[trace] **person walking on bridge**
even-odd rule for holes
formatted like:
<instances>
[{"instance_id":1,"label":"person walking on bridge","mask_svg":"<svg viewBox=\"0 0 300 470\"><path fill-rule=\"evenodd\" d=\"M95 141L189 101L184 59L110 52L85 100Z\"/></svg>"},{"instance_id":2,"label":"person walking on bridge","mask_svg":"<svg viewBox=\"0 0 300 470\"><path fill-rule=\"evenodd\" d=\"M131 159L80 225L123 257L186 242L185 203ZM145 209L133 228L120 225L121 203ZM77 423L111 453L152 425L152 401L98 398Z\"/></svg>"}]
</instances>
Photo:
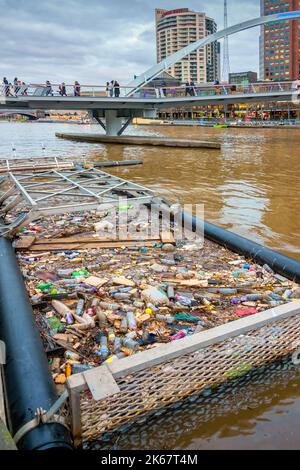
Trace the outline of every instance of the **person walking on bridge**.
<instances>
[{"instance_id":1,"label":"person walking on bridge","mask_svg":"<svg viewBox=\"0 0 300 470\"><path fill-rule=\"evenodd\" d=\"M187 97L190 93L190 84L191 83L187 82L185 84L185 96Z\"/></svg>"},{"instance_id":2,"label":"person walking on bridge","mask_svg":"<svg viewBox=\"0 0 300 470\"><path fill-rule=\"evenodd\" d=\"M62 82L59 86L59 92L60 96L65 97L67 97L66 88L66 86L64 82Z\"/></svg>"},{"instance_id":3,"label":"person walking on bridge","mask_svg":"<svg viewBox=\"0 0 300 470\"><path fill-rule=\"evenodd\" d=\"M52 97L54 96L53 91L51 84L49 80L46 81L45 95L48 96L52 96Z\"/></svg>"},{"instance_id":4,"label":"person walking on bridge","mask_svg":"<svg viewBox=\"0 0 300 470\"><path fill-rule=\"evenodd\" d=\"M14 92L16 98L17 96L20 88L19 85L19 81L17 77L16 76L13 83L14 85Z\"/></svg>"},{"instance_id":5,"label":"person walking on bridge","mask_svg":"<svg viewBox=\"0 0 300 470\"><path fill-rule=\"evenodd\" d=\"M10 86L8 81L6 77L4 77L3 80L4 93L6 97L11 96L13 96L11 92L10 91Z\"/></svg>"},{"instance_id":6,"label":"person walking on bridge","mask_svg":"<svg viewBox=\"0 0 300 470\"><path fill-rule=\"evenodd\" d=\"M194 81L191 81L190 84L190 96L196 96L195 84Z\"/></svg>"},{"instance_id":7,"label":"person walking on bridge","mask_svg":"<svg viewBox=\"0 0 300 470\"><path fill-rule=\"evenodd\" d=\"M22 82L21 83L21 87L22 91L21 92L22 96L26 96L28 95L27 90L28 90L28 86L24 81Z\"/></svg>"},{"instance_id":8,"label":"person walking on bridge","mask_svg":"<svg viewBox=\"0 0 300 470\"><path fill-rule=\"evenodd\" d=\"M114 82L115 84L114 80L112 80L109 85L109 95L110 97L114 97Z\"/></svg>"},{"instance_id":9,"label":"person walking on bridge","mask_svg":"<svg viewBox=\"0 0 300 470\"><path fill-rule=\"evenodd\" d=\"M74 96L76 97L80 97L81 93L81 89L80 85L78 81L75 81L74 86Z\"/></svg>"},{"instance_id":10,"label":"person walking on bridge","mask_svg":"<svg viewBox=\"0 0 300 470\"><path fill-rule=\"evenodd\" d=\"M114 83L114 96L117 98L121 97L120 96L120 86L118 82L118 81L115 80Z\"/></svg>"}]
</instances>

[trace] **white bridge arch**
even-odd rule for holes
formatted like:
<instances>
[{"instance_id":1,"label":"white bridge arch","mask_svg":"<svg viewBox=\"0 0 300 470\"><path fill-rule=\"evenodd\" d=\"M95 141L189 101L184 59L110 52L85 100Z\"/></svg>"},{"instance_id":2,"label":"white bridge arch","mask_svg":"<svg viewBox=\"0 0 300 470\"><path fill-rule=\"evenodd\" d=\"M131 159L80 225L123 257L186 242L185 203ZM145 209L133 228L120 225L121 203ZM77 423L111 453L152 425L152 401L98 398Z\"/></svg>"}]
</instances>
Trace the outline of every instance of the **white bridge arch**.
<instances>
[{"instance_id":1,"label":"white bridge arch","mask_svg":"<svg viewBox=\"0 0 300 470\"><path fill-rule=\"evenodd\" d=\"M169 56L163 61L153 66L127 85L133 88L127 95L130 96L156 77L162 72L168 69L169 67L178 62L194 51L200 48L208 45L220 39L254 27L273 22L285 20L300 19L300 11L293 11L291 12L280 13L272 15L264 16L231 26L214 34L190 44Z\"/></svg>"}]
</instances>

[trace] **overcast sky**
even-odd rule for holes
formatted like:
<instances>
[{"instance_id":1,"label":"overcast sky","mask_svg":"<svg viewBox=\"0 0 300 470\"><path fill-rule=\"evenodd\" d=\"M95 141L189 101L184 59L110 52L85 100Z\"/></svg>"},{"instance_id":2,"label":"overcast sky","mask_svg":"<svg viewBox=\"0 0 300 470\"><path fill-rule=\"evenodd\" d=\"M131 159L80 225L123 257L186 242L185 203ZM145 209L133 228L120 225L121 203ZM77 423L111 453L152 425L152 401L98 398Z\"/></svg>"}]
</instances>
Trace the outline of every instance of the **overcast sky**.
<instances>
[{"instance_id":1,"label":"overcast sky","mask_svg":"<svg viewBox=\"0 0 300 470\"><path fill-rule=\"evenodd\" d=\"M75 79L87 84L102 84L108 80L117 79L124 84L156 62L155 45L155 32L154 11L155 7L170 9L183 7L205 12L217 21L219 29L223 29L223 0L34 0L0 0L0 79L6 75L11 81L16 76L27 82L40 82L48 79L54 83L64 81L72 84ZM231 72L251 70L257 71L259 66L259 29L257 28L230 37ZM229 25L260 16L259 0L228 0L229 8Z\"/></svg>"}]
</instances>

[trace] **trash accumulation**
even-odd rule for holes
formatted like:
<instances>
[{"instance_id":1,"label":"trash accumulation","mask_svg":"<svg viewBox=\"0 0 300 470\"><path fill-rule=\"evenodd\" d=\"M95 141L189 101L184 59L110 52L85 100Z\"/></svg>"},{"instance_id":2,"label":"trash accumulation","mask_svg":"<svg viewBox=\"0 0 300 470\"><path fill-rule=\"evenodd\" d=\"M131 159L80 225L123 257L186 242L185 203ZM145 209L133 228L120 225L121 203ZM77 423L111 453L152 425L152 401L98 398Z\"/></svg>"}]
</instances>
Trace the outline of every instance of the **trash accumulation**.
<instances>
[{"instance_id":1,"label":"trash accumulation","mask_svg":"<svg viewBox=\"0 0 300 470\"><path fill-rule=\"evenodd\" d=\"M20 267L33 308L37 325L44 343L55 383L60 391L70 375L156 347L164 343L172 342L246 316L256 314L300 297L300 289L298 285L274 273L268 265L262 266L250 262L236 254L207 240L189 238L176 242L177 227L173 225L171 230L161 225L157 236L145 235L149 224L145 217L145 212L131 205L119 208L118 239L112 236L115 228L110 208L89 211L73 212L42 217L17 232L14 242ZM126 227L122 226L122 212L127 212ZM123 228L126 235L119 236ZM134 234L130 234L130 228L134 228Z\"/></svg>"}]
</instances>

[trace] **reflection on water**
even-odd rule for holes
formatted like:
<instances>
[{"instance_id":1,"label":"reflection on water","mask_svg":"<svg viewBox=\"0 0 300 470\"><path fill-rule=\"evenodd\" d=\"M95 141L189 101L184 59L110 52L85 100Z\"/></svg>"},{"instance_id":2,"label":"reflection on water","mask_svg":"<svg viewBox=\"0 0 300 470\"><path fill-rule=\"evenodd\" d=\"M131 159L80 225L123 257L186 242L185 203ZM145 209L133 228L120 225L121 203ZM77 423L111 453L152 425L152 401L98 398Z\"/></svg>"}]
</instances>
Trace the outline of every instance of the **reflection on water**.
<instances>
[{"instance_id":1,"label":"reflection on water","mask_svg":"<svg viewBox=\"0 0 300 470\"><path fill-rule=\"evenodd\" d=\"M111 171L122 176L129 177L153 189L172 200L178 200L182 203L205 204L206 219L262 243L279 250L283 253L300 259L300 219L299 215L300 203L300 174L299 155L300 129L207 129L173 126L156 128L142 127L128 129L129 133L152 133L181 138L199 138L205 140L219 140L222 144L222 150L192 149L126 146L78 143L55 138L55 132L101 132L100 126L82 126L67 124L27 123L0 123L0 157L52 155L58 155L66 157L82 156L88 159L102 160L141 159L145 162L143 166L126 168L116 168ZM12 152L12 145L17 149Z\"/></svg>"},{"instance_id":2,"label":"reflection on water","mask_svg":"<svg viewBox=\"0 0 300 470\"><path fill-rule=\"evenodd\" d=\"M128 129L130 133L159 133L167 136L181 138L199 138L205 140L219 140L222 144L222 150L186 149L88 144L55 139L55 132L101 132L100 126L82 126L61 124L23 123L0 123L0 157L53 155L69 157L81 155L89 160L102 160L143 159L144 165L135 167L115 168L110 171L150 187L171 200L178 200L182 203L205 203L206 219L300 259L300 177L299 154L300 130L280 129L205 129L186 127L173 127ZM264 372L253 382L247 382L242 392L238 386L204 397L200 397L194 402L186 401L181 409L172 408L167 415L157 416L146 425L140 424L113 438L107 445L123 449L136 448L173 449L246 448L299 448L300 379L299 370L285 365Z\"/></svg>"}]
</instances>

